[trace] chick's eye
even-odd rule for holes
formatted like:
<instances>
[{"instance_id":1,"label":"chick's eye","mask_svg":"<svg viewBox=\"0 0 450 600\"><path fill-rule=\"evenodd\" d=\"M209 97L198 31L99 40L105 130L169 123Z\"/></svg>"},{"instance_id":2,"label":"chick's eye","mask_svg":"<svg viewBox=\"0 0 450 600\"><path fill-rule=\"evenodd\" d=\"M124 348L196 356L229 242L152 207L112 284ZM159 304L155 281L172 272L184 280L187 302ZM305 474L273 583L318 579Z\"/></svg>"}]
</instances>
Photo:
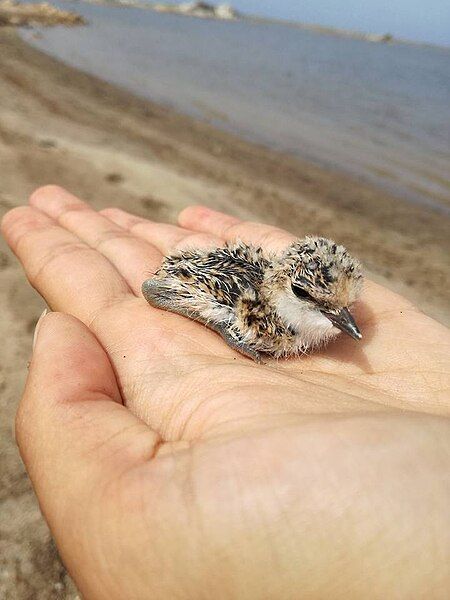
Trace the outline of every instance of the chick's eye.
<instances>
[{"instance_id":1,"label":"chick's eye","mask_svg":"<svg viewBox=\"0 0 450 600\"><path fill-rule=\"evenodd\" d=\"M304 289L300 287L295 284L292 284L291 286L294 293L298 298L314 301L314 298Z\"/></svg>"}]
</instances>

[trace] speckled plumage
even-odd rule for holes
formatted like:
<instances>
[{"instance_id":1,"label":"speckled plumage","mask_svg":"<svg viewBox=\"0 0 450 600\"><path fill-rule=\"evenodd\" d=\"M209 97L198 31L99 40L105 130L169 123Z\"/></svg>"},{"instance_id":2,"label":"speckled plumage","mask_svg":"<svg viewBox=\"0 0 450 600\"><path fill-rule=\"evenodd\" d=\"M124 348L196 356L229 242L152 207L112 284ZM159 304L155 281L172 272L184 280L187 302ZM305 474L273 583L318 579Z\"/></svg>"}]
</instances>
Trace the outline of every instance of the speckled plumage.
<instances>
[{"instance_id":1,"label":"speckled plumage","mask_svg":"<svg viewBox=\"0 0 450 600\"><path fill-rule=\"evenodd\" d=\"M157 273L143 284L143 293L149 304L198 320L217 332L234 348L255 360L260 360L261 353L279 357L300 354L323 344L339 332L333 323L357 339L361 336L347 309L357 298L362 288L361 264L347 253L345 248L323 238L308 237L291 244L282 255L271 255L259 248L239 242L220 248L206 250L198 249L181 251L166 257Z\"/></svg>"}]
</instances>

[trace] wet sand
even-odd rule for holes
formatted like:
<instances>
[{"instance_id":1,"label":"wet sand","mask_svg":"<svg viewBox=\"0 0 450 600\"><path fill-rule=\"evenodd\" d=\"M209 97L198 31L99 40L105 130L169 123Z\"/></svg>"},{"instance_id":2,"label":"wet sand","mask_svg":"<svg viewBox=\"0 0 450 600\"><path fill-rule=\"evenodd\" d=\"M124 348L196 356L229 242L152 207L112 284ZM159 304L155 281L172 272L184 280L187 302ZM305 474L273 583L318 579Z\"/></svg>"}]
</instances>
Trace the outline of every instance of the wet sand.
<instances>
[{"instance_id":1,"label":"wet sand","mask_svg":"<svg viewBox=\"0 0 450 600\"><path fill-rule=\"evenodd\" d=\"M348 246L365 264L371 276L408 297L428 313L443 322L450 323L449 297L446 288L450 272L450 225L448 219L425 208L409 204L357 180L248 143L236 137L133 96L95 78L73 70L23 43L12 29L0 29L0 209L2 213L26 201L30 192L39 185L56 182L89 201L97 208L116 205L155 220L174 220L178 211L189 203L203 203L240 216L277 224L298 234L315 233L331 237ZM59 561L27 480L13 441L12 422L26 372L34 323L45 305L26 282L18 265L2 240L0 248L0 331L4 343L0 351L0 408L2 412L0 442L0 598L23 599L75 598L77 594Z\"/></svg>"}]
</instances>

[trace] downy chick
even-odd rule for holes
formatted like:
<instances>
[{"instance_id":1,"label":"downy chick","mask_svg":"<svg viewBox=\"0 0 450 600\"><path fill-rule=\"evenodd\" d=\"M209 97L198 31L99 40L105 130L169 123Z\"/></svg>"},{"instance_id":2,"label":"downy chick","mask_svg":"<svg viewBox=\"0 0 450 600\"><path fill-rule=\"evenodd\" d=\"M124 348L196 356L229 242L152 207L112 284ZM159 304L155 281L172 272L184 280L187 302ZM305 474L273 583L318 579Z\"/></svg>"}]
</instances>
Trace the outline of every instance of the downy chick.
<instances>
[{"instance_id":1,"label":"downy chick","mask_svg":"<svg viewBox=\"0 0 450 600\"><path fill-rule=\"evenodd\" d=\"M259 248L239 242L215 249L181 251L165 258L160 268L153 277L145 281L142 287L143 295L151 305L197 320L220 334L231 347L260 363L262 353L276 357L286 357L300 354L321 346L342 331L358 341L362 336L348 309L361 293L363 280L359 261L349 255L346 249L330 240L318 237L306 237L292 244L280 255L270 255Z\"/></svg>"}]
</instances>

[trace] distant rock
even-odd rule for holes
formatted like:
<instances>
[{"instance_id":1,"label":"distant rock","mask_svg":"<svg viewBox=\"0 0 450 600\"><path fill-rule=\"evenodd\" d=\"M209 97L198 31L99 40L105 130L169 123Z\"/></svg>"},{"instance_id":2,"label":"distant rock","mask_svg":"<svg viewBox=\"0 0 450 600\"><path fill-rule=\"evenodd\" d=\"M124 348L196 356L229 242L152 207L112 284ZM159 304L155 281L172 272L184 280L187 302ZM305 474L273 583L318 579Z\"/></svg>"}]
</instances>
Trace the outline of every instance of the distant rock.
<instances>
[{"instance_id":1,"label":"distant rock","mask_svg":"<svg viewBox=\"0 0 450 600\"><path fill-rule=\"evenodd\" d=\"M212 18L224 20L234 20L239 16L236 10L232 8L230 4L225 4L213 5L206 2L184 2L177 5L172 5L161 3L153 5L152 8L159 12L166 12L175 13L202 18Z\"/></svg>"},{"instance_id":2,"label":"distant rock","mask_svg":"<svg viewBox=\"0 0 450 600\"><path fill-rule=\"evenodd\" d=\"M388 43L394 41L393 35L388 33L384 34L373 34L370 33L366 34L361 34L361 38L366 40L366 41L378 43Z\"/></svg>"},{"instance_id":3,"label":"distant rock","mask_svg":"<svg viewBox=\"0 0 450 600\"><path fill-rule=\"evenodd\" d=\"M51 26L60 24L70 26L86 24L84 18L72 12L62 10L47 3L33 4L22 4L12 0L0 0L0 26L23 26L34 25Z\"/></svg>"},{"instance_id":4,"label":"distant rock","mask_svg":"<svg viewBox=\"0 0 450 600\"><path fill-rule=\"evenodd\" d=\"M222 19L226 19L230 20L238 18L238 14L236 10L232 8L232 6L228 4L221 4L216 7L215 12L216 17Z\"/></svg>"}]
</instances>

